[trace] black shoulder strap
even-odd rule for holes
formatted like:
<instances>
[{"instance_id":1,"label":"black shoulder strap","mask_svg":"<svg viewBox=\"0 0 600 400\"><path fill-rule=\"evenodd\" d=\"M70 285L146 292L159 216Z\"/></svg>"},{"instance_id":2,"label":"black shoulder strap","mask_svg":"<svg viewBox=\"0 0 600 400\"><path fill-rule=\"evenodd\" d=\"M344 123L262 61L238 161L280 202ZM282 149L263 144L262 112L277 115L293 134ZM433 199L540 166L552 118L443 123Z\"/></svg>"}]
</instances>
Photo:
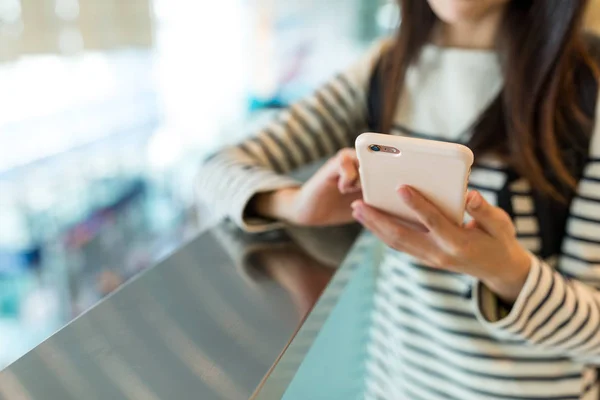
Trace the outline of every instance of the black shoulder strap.
<instances>
[{"instance_id":1,"label":"black shoulder strap","mask_svg":"<svg viewBox=\"0 0 600 400\"><path fill-rule=\"evenodd\" d=\"M367 115L368 129L372 132L381 132L382 127L383 95L383 57L380 57L374 68L370 78L367 100Z\"/></svg>"},{"instance_id":2,"label":"black shoulder strap","mask_svg":"<svg viewBox=\"0 0 600 400\"><path fill-rule=\"evenodd\" d=\"M541 240L541 246L540 257L547 258L559 254L566 231L566 226L572 200L575 194L571 189L563 186L561 191L566 194L566 202L560 202L539 193L534 193L534 200L536 212L538 217ZM572 117L567 121L563 137L568 138L569 142L563 146L563 158L572 175L578 180L583 176L585 166L588 160L589 149L592 133L589 128L583 127ZM596 117L596 108L599 86L591 70L587 66L583 65L574 70L574 83L576 87L579 106L586 116L594 121ZM600 37L588 33L584 38L589 51L595 62L600 66ZM562 187L560 183L554 176L548 176L549 181L558 187Z\"/></svg>"}]
</instances>

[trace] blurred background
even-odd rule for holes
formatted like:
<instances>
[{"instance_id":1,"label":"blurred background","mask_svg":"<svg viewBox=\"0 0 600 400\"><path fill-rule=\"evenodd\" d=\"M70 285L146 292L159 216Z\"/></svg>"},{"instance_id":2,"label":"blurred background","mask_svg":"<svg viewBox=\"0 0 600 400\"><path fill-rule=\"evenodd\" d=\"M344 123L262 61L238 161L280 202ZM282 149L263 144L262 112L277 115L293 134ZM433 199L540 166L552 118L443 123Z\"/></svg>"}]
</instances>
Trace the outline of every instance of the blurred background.
<instances>
[{"instance_id":1,"label":"blurred background","mask_svg":"<svg viewBox=\"0 0 600 400\"><path fill-rule=\"evenodd\" d=\"M218 147L241 139L272 117L276 110L304 94L358 57L372 41L390 28L396 8L385 0L0 0L0 370L125 282L195 235L216 216L194 207L194 178L199 162Z\"/></svg>"},{"instance_id":2,"label":"blurred background","mask_svg":"<svg viewBox=\"0 0 600 400\"><path fill-rule=\"evenodd\" d=\"M194 205L194 178L199 162L218 147L241 139L271 118L277 109L304 95L358 57L377 38L389 32L398 19L393 0L0 0L0 370L132 277L155 263L217 218ZM587 24L600 27L600 0L594 0Z\"/></svg>"}]
</instances>

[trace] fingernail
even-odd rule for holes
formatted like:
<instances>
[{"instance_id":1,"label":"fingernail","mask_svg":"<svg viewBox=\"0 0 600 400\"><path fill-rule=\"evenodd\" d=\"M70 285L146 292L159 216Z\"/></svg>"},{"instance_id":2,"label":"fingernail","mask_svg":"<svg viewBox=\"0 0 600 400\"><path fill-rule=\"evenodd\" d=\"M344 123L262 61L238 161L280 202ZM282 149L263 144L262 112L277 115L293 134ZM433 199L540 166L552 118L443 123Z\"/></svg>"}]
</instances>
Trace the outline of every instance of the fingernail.
<instances>
[{"instance_id":1,"label":"fingernail","mask_svg":"<svg viewBox=\"0 0 600 400\"><path fill-rule=\"evenodd\" d=\"M351 207L355 210L361 209L360 208L360 201L358 200L356 201L354 201L351 205Z\"/></svg>"},{"instance_id":2,"label":"fingernail","mask_svg":"<svg viewBox=\"0 0 600 400\"><path fill-rule=\"evenodd\" d=\"M471 196L468 204L468 208L472 210L475 210L481 206L482 202L482 198L480 193L478 192L474 192Z\"/></svg>"},{"instance_id":3,"label":"fingernail","mask_svg":"<svg viewBox=\"0 0 600 400\"><path fill-rule=\"evenodd\" d=\"M352 214L353 218L362 223L363 221L363 216L361 212L361 211L357 210L356 208Z\"/></svg>"},{"instance_id":4,"label":"fingernail","mask_svg":"<svg viewBox=\"0 0 600 400\"><path fill-rule=\"evenodd\" d=\"M413 193L411 188L407 186L403 186L399 189L399 193L403 200L407 202L410 202L413 196Z\"/></svg>"}]
</instances>

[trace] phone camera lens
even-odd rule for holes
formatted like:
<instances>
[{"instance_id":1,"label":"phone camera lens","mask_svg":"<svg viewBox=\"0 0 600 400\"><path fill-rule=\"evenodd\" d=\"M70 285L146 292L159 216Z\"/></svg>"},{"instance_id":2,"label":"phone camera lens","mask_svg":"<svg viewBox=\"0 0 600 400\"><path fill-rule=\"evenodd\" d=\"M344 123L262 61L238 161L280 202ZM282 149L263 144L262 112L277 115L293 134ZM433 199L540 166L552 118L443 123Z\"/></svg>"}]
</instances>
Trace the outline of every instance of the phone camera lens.
<instances>
[{"instance_id":1,"label":"phone camera lens","mask_svg":"<svg viewBox=\"0 0 600 400\"><path fill-rule=\"evenodd\" d=\"M379 146L375 145L371 145L370 148L372 151L379 152L381 150Z\"/></svg>"}]
</instances>

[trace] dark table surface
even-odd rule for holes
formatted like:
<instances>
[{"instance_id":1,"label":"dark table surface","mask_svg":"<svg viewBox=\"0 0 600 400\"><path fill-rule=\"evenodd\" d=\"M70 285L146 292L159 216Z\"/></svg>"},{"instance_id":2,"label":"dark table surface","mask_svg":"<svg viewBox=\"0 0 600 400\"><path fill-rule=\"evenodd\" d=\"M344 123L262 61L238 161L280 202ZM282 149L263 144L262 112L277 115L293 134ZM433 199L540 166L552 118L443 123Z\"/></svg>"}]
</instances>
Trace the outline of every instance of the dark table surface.
<instances>
[{"instance_id":1,"label":"dark table surface","mask_svg":"<svg viewBox=\"0 0 600 400\"><path fill-rule=\"evenodd\" d=\"M335 272L359 231L354 227L322 230L296 229L251 236L243 234L228 224L222 223L185 245L55 334L32 351L0 373L0 400L78 400L229 399L248 399L266 379L266 375L295 334Z\"/></svg>"}]
</instances>

